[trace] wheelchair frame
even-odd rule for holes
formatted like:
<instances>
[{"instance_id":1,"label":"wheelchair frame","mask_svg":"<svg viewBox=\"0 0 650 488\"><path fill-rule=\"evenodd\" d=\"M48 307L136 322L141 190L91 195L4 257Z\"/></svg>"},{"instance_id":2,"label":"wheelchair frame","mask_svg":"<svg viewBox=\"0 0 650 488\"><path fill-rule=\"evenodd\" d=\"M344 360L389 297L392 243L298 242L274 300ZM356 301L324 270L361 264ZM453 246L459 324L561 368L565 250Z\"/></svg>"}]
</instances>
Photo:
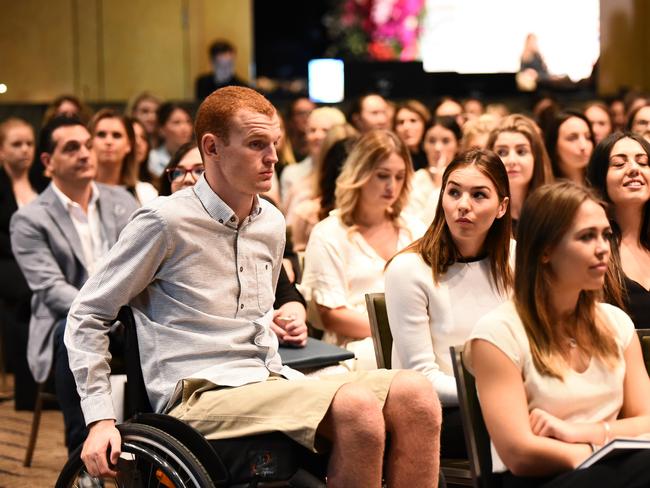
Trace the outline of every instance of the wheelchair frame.
<instances>
[{"instance_id":1,"label":"wheelchair frame","mask_svg":"<svg viewBox=\"0 0 650 488\"><path fill-rule=\"evenodd\" d=\"M122 473L113 483L117 486L132 487L190 487L201 488L247 486L253 487L274 486L288 486L308 488L325 488L324 467L314 455L279 432L239 439L228 439L221 441L209 441L195 429L172 416L154 413L146 393L140 362L135 321L131 309L125 306L121 309L117 319L125 326L125 353L127 378L125 418L130 418L126 422L117 426L122 436L122 455L116 468ZM238 441L257 442L258 439L279 447L266 448L261 441L261 461L248 460L251 477L247 480L233 480L229 469L217 447L223 446L227 449L236 449ZM91 478L86 472L80 457L81 445L63 468L56 483L57 488L93 486L104 486L103 482ZM280 467L270 459L281 449L286 455L289 449L292 455L297 447L304 452L305 456L299 456L301 462L295 462L296 470L279 461ZM283 469L295 472L285 480L278 480L273 477L277 471ZM309 465L318 475L313 474L301 466Z\"/></svg>"}]
</instances>

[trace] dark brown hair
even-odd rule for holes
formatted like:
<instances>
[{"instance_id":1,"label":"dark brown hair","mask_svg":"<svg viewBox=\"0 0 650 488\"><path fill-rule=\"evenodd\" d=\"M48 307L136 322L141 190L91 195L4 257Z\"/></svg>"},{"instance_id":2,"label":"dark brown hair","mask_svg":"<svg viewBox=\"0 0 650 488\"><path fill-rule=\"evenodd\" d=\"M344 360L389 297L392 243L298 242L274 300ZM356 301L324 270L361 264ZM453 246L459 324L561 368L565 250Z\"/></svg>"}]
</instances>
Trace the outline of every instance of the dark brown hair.
<instances>
[{"instance_id":1,"label":"dark brown hair","mask_svg":"<svg viewBox=\"0 0 650 488\"><path fill-rule=\"evenodd\" d=\"M427 265L432 268L434 282L438 283L443 274L447 272L448 268L462 258L454 242L442 208L442 202L449 176L455 171L464 167L473 166L490 179L494 185L500 202L510 197L509 183L506 170L500 158L490 150L471 150L459 154L447 167L443 175L441 191L434 219L424 235L401 252L414 252L420 254ZM494 221L486 237L483 247L484 251L490 258L490 267L492 279L498 290L505 292L509 291L512 285L512 273L509 262L511 230L511 217L509 204L505 213L501 218Z\"/></svg>"}]
</instances>

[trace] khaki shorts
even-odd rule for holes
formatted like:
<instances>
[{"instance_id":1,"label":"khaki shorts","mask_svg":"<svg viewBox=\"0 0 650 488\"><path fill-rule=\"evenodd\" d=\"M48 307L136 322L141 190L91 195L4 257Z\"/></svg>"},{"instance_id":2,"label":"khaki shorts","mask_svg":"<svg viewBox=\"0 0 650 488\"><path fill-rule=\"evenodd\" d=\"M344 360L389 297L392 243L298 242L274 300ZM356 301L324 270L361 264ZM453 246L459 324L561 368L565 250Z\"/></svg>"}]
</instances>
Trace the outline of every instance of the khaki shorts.
<instances>
[{"instance_id":1,"label":"khaki shorts","mask_svg":"<svg viewBox=\"0 0 650 488\"><path fill-rule=\"evenodd\" d=\"M315 452L316 432L339 388L348 383L354 383L370 389L383 407L392 380L398 372L390 369L327 376L317 379L306 379L288 380L279 376L271 376L267 381L236 387L220 387L204 379L183 379L183 401L168 413L187 423L212 440L238 437L279 431Z\"/></svg>"}]
</instances>

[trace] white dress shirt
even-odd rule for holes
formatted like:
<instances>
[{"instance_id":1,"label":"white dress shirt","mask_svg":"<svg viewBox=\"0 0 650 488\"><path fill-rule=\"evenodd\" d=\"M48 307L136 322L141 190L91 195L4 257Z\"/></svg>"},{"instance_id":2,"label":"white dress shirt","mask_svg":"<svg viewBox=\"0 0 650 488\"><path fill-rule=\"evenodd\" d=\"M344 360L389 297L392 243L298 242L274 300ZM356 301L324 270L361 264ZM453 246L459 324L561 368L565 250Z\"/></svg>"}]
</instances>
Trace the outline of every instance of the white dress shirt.
<instances>
[{"instance_id":1,"label":"white dress shirt","mask_svg":"<svg viewBox=\"0 0 650 488\"><path fill-rule=\"evenodd\" d=\"M99 190L96 184L91 182L91 197L87 208L87 212L84 212L81 206L77 203L73 201L58 188L54 182L52 182L52 188L54 192L60 200L67 211L78 234L82 248L84 259L84 264L89 276L93 274L99 261L108 251L108 242L103 234L98 205L99 199Z\"/></svg>"}]
</instances>

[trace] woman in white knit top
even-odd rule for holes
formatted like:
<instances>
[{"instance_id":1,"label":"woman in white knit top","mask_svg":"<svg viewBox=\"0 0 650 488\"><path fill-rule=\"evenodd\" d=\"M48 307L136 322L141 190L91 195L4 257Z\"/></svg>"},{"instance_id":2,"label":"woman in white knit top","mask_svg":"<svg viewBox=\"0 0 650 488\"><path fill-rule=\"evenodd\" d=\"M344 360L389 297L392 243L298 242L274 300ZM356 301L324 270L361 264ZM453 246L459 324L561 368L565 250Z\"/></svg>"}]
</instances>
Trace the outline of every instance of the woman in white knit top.
<instances>
[{"instance_id":1,"label":"woman in white knit top","mask_svg":"<svg viewBox=\"0 0 650 488\"><path fill-rule=\"evenodd\" d=\"M464 444L455 383L449 353L450 346L464 343L479 318L508 298L512 278L509 264L511 225L509 207L508 175L499 157L490 151L473 150L459 154L444 171L441 196L438 202L436 216L424 236L395 257L388 265L385 276L385 293L390 326L393 336L393 367L413 369L422 372L433 384L443 405L443 429L441 446L444 457L463 457Z\"/></svg>"},{"instance_id":2,"label":"woman in white knit top","mask_svg":"<svg viewBox=\"0 0 650 488\"><path fill-rule=\"evenodd\" d=\"M574 470L598 447L617 437L632 437L650 432L650 380L644 366L640 345L630 318L619 308L599 301L604 287L611 296L615 295L613 273L608 273L612 232L604 208L591 191L569 181L538 188L524 203L519 225L513 298L481 319L472 333L468 355L470 368L474 373L484 419L493 444L493 471L500 472L504 487L650 487L650 450L642 450L601 461L585 469Z\"/></svg>"}]
</instances>

